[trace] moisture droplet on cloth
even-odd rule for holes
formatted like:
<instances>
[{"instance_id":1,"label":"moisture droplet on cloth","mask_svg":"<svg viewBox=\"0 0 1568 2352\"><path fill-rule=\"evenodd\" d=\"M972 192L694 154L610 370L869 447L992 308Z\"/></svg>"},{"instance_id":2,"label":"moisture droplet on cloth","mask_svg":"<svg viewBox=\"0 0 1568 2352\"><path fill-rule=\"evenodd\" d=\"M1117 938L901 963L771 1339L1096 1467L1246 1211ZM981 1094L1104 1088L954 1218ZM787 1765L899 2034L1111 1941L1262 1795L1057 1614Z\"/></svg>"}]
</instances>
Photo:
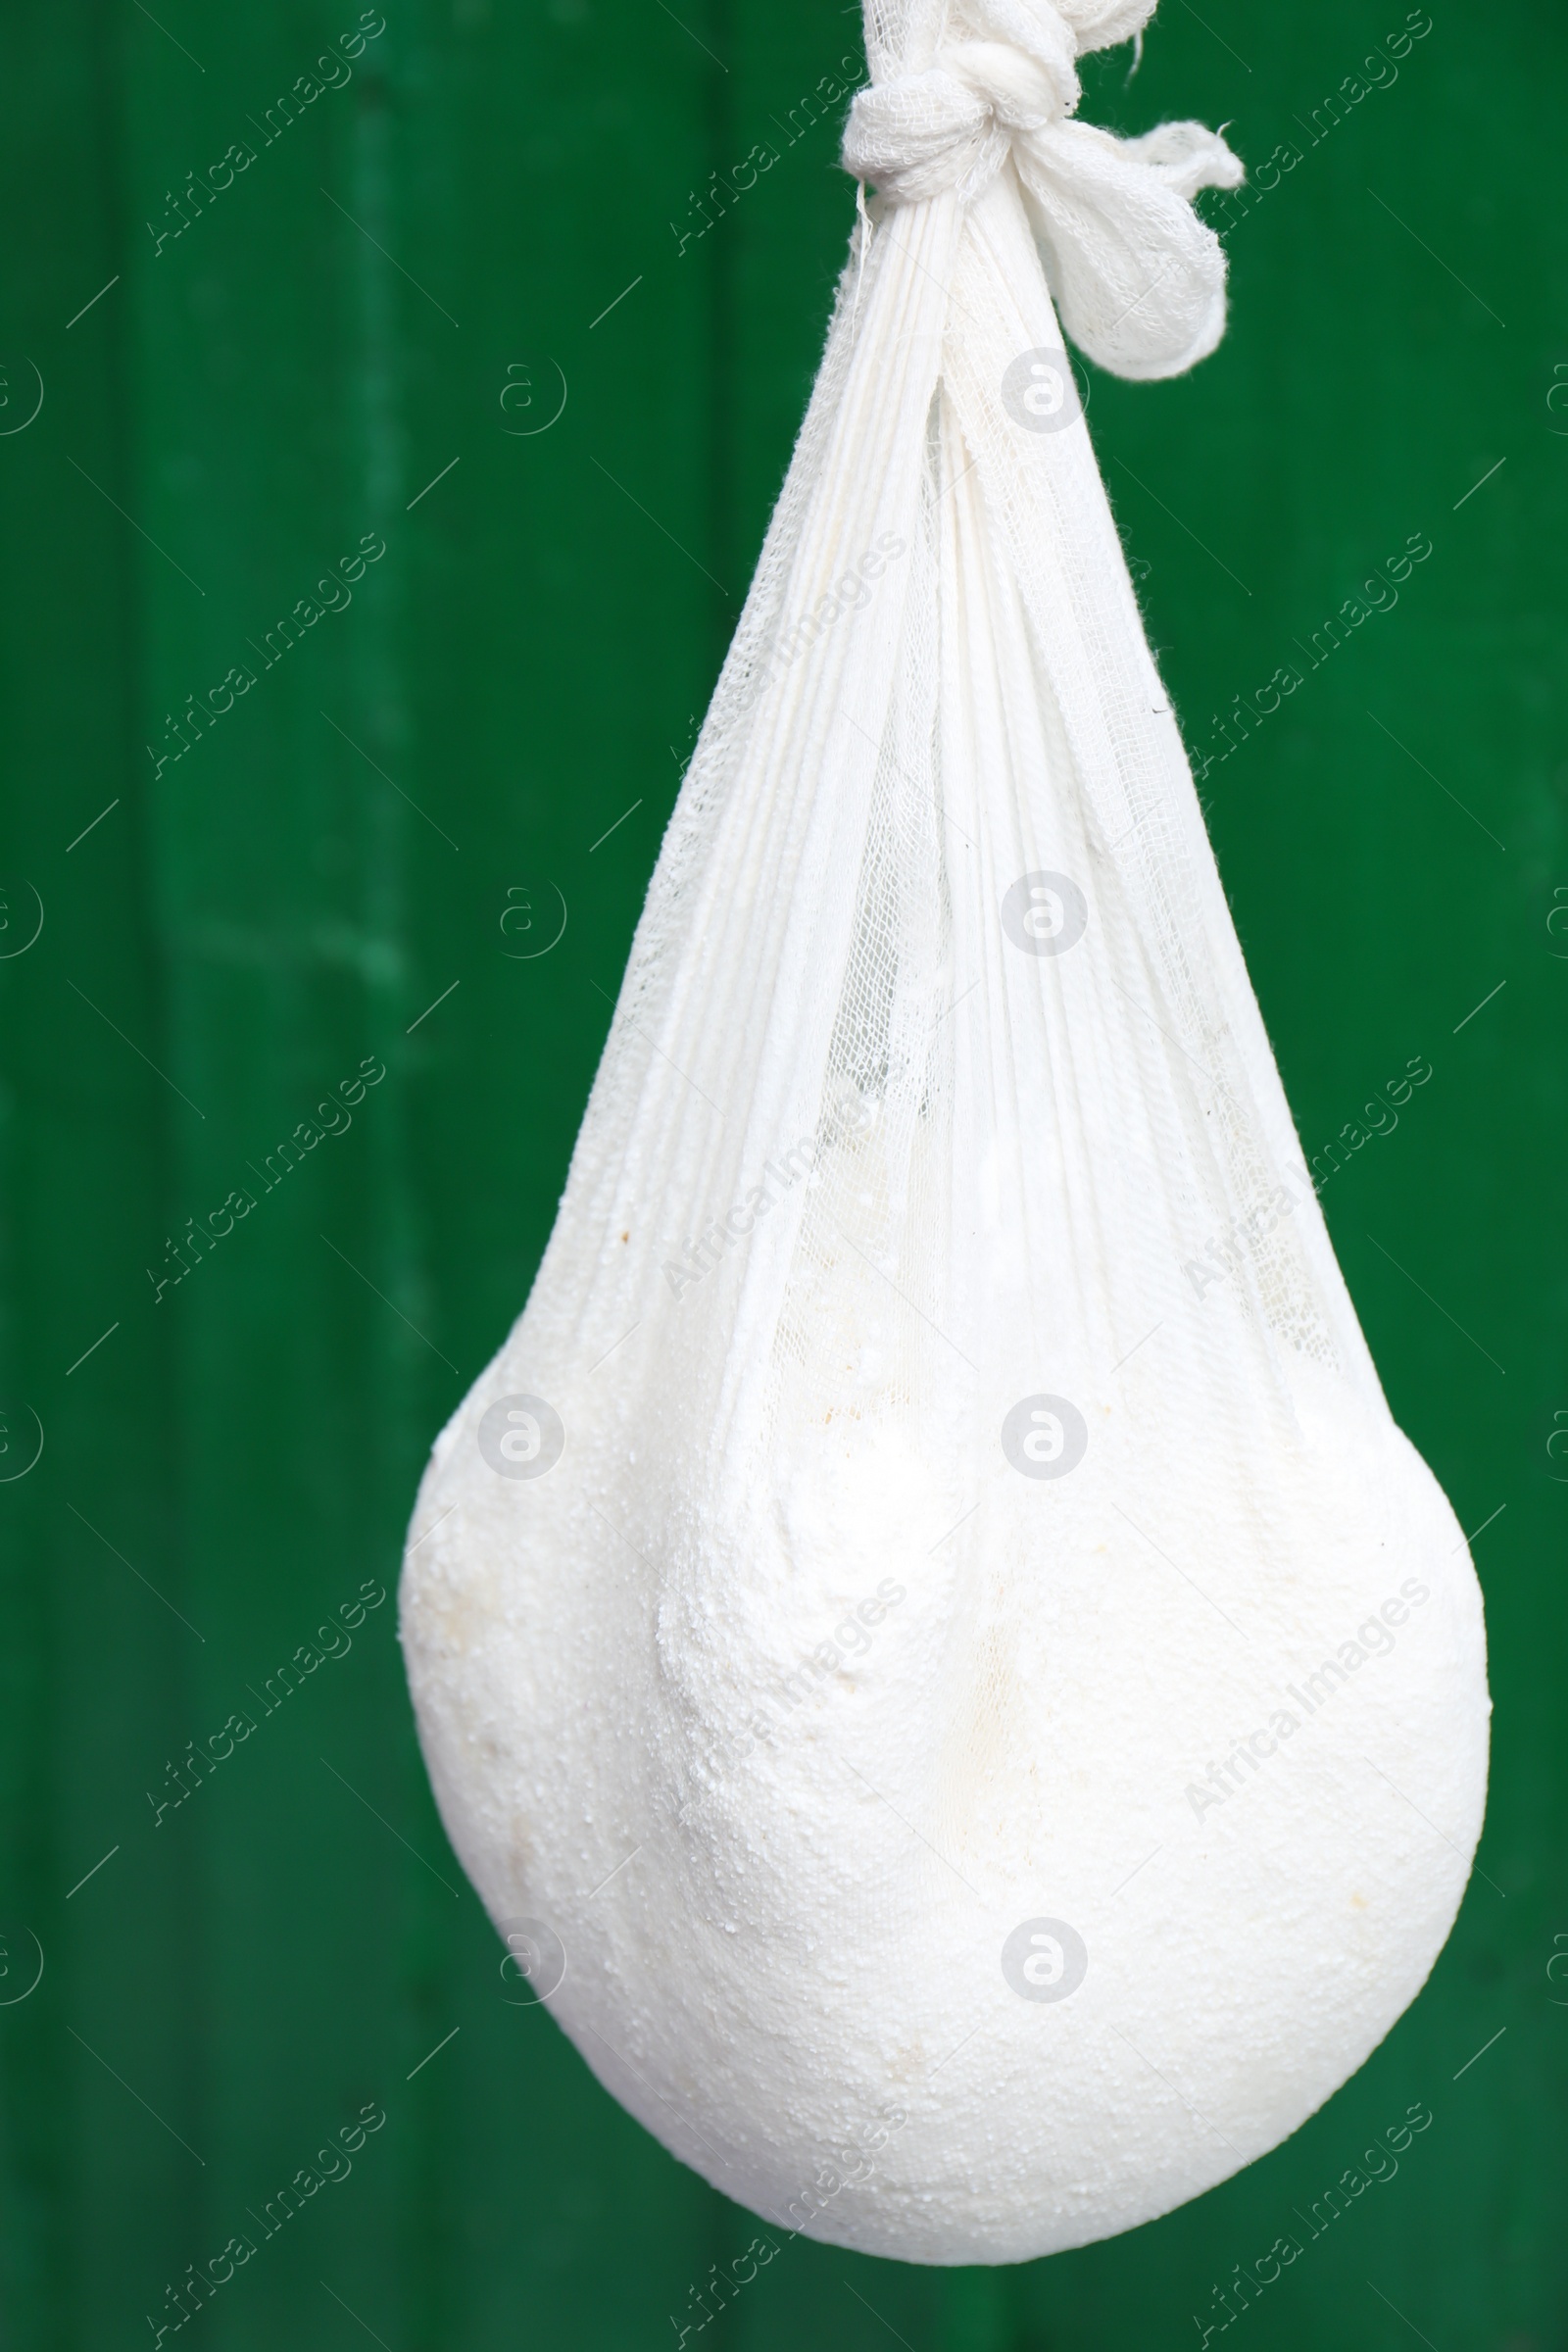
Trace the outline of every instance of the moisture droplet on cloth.
<instances>
[{"instance_id":1,"label":"moisture droplet on cloth","mask_svg":"<svg viewBox=\"0 0 1568 2352\"><path fill-rule=\"evenodd\" d=\"M423 1749L450 1837L505 1937L497 1996L545 2000L597 2076L669 2149L777 2228L917 2262L1005 2262L1087 2242L1163 2213L1276 2145L1358 2066L1419 1990L1456 1914L1483 1814L1489 1710L1479 1590L1452 1511L1390 1414L1319 1215L1113 527L1062 332L1113 372L1153 379L1203 358L1224 328L1224 259L1188 200L1241 175L1223 142L1192 123L1124 143L1075 122L1075 55L1137 31L1149 0L873 0L845 160L870 185L815 391L750 597L665 838L551 1242L522 1319L439 1441L419 1495L403 1586L403 1632Z\"/></svg>"}]
</instances>

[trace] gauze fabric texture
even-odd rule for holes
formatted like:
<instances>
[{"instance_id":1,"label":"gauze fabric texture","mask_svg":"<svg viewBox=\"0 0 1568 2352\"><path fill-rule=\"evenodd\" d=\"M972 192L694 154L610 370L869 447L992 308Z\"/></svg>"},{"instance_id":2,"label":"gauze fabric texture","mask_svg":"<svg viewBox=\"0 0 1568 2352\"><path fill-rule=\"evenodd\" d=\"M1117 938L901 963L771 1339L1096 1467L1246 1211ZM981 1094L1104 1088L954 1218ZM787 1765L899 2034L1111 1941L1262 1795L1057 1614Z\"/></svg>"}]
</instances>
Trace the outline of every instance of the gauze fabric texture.
<instances>
[{"instance_id":1,"label":"gauze fabric texture","mask_svg":"<svg viewBox=\"0 0 1568 2352\"><path fill-rule=\"evenodd\" d=\"M847 158L879 191L845 273L820 377L731 653L666 835L549 1248L523 1317L438 1442L418 1498L403 1584L403 1632L422 1744L445 1824L513 1956L603 2083L678 2157L779 2229L917 2262L1002 2263L1086 2242L1161 2214L1276 2145L1358 2066L1420 1988L1454 1920L1483 1815L1488 1721L1481 1602L1461 1529L1389 1412L1317 1210L1106 503L1050 292L1084 348L1127 375L1169 374L1210 349L1223 323L1223 257L1186 199L1237 167L1197 125L1123 144L1070 122L1076 52L1134 32L1147 0L964 0L963 10L874 2Z\"/></svg>"}]
</instances>

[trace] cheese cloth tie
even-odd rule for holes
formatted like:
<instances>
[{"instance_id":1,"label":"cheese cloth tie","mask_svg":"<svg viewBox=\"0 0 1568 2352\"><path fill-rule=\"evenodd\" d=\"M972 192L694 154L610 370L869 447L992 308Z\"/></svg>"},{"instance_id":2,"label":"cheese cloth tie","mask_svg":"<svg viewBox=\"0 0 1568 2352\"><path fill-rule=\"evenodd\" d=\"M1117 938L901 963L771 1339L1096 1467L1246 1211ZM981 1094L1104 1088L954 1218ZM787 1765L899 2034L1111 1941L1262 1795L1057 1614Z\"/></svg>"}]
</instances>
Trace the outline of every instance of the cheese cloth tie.
<instances>
[{"instance_id":1,"label":"cheese cloth tie","mask_svg":"<svg viewBox=\"0 0 1568 2352\"><path fill-rule=\"evenodd\" d=\"M844 168L894 206L912 205L953 191L969 204L1012 160L1051 289L1067 334L1097 363L1121 377L1146 380L1181 373L1214 349L1224 330L1226 264L1217 236L1195 214L1190 200L1200 187L1235 187L1245 173L1223 139L1196 122L1174 122L1130 141L1069 119L1081 96L1075 57L1107 37L1104 21L1077 31L1052 0L965 0L969 28L955 24L922 67L906 62L856 95L843 143ZM1152 10L1135 0L1110 25L1111 37L1124 38Z\"/></svg>"}]
</instances>

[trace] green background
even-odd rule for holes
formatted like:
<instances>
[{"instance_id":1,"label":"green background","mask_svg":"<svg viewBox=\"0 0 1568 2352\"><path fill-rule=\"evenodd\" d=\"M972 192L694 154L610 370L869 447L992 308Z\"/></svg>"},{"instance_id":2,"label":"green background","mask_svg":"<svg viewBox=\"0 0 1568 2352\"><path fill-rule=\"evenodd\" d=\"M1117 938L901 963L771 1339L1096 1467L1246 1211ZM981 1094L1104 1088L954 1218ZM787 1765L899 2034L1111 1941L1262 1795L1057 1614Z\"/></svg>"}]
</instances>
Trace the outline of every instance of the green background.
<instances>
[{"instance_id":1,"label":"green background","mask_svg":"<svg viewBox=\"0 0 1568 2352\"><path fill-rule=\"evenodd\" d=\"M545 2012L504 2001L496 1939L441 1836L414 1740L389 1602L181 1808L156 1825L146 1792L368 1578L390 1588L424 1449L521 1305L547 1233L653 858L802 414L855 207L826 119L684 253L668 224L858 46L856 13L822 0L388 0L386 32L270 147L249 128L358 13L312 0L228 12L159 0L13 0L4 23L3 536L3 1241L0 1732L0 2281L8 2342L37 2352L150 2342L144 2317L369 2099L388 2124L192 2325L215 2345L447 2352L672 2345L691 2289L754 2229L612 2105ZM1194 745L1415 531L1432 558L1203 788L1223 875L1308 1153L1416 1054L1434 1077L1326 1189L1323 1205L1394 1407L1478 1539L1498 1711L1483 1866L1428 1988L1361 2074L1283 2149L1137 2235L1015 2271L929 2273L793 2243L705 2334L710 2347L1075 2352L1192 2344L1213 2281L1254 2258L1414 2100L1434 2126L1239 2323L1251 2345L1545 2352L1568 2341L1568 1956L1562 1713L1568 1396L1559 1221L1568 903L1562 660L1568 499L1568 224L1559 167L1568 30L1549 0L1501 0L1479 20L1432 0L1433 29L1231 232L1233 326L1214 360L1164 387L1093 380L1090 421L1175 702ZM1133 80L1125 48L1089 64L1085 116L1131 131L1175 115L1220 123L1255 167L1402 21L1399 0L1167 1ZM294 1175L158 1303L146 1270L369 1054L389 1073ZM155 779L147 746L368 532L386 556L186 757ZM257 162L161 251L167 192L248 137Z\"/></svg>"}]
</instances>

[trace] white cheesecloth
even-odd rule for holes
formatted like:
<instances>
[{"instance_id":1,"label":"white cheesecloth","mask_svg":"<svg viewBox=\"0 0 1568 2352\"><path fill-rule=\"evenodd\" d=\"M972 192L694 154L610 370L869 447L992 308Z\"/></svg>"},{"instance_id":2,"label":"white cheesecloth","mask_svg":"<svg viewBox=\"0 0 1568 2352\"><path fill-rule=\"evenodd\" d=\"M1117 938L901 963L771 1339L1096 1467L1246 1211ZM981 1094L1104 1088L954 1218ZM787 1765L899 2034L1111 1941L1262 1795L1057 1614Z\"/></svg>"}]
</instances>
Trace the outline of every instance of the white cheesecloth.
<instances>
[{"instance_id":1,"label":"white cheesecloth","mask_svg":"<svg viewBox=\"0 0 1568 2352\"><path fill-rule=\"evenodd\" d=\"M1190 367L1223 331L1224 257L1188 199L1241 174L1220 139L1185 122L1125 143L1074 121L1077 54L1134 33L1148 0L868 0L869 87L853 102L845 161L878 195L845 275L820 375L744 612L664 841L549 1247L524 1315L435 1446L402 1586L404 1634L422 1744L452 1841L523 1967L596 2075L667 2147L776 2227L919 2262L1002 2262L1086 2242L1166 2211L1278 2142L1358 2066L1422 1985L1461 1898L1485 1800L1488 1709L1480 1600L1461 1532L1435 1482L1392 1421L1319 1215L1114 529L1057 322L1104 368L1151 379Z\"/></svg>"}]
</instances>

